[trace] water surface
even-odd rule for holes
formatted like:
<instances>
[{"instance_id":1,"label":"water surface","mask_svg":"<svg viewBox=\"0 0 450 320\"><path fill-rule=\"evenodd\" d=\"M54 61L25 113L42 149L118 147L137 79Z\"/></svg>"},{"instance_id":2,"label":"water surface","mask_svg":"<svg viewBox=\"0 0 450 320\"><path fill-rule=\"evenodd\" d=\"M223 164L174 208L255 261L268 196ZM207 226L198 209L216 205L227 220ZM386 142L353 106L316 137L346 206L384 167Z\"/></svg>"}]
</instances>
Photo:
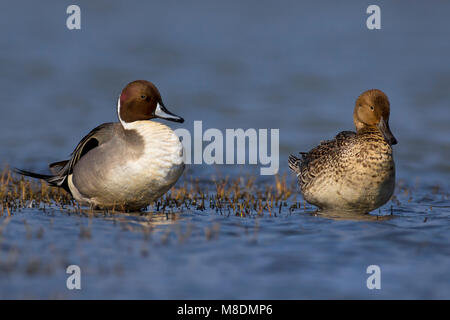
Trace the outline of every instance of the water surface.
<instances>
[{"instance_id":1,"label":"water surface","mask_svg":"<svg viewBox=\"0 0 450 320\"><path fill-rule=\"evenodd\" d=\"M29 1L0 3L0 93L2 97L0 124L0 164L45 171L47 163L66 158L83 135L102 122L116 121L115 103L122 87L133 79L147 79L157 83L167 107L187 120L183 125L169 123L174 128L192 128L194 120L203 120L203 128L280 128L280 174L287 174L289 182L294 180L287 168L288 153L307 150L322 140L331 138L340 131L352 129L352 110L355 99L364 89L379 88L386 92L391 102L391 129L400 143L394 147L398 182L396 198L374 213L390 217L376 220L346 220L312 215L302 209L286 210L296 199L290 198L287 207L275 216L241 217L222 215L212 210L186 210L171 216L100 215L92 217L54 208L50 210L24 209L9 218L0 217L0 298L415 298L450 298L449 206L450 148L450 49L448 19L450 4L443 1L431 6L418 1L379 1L382 12L382 30L370 31L365 26L367 4L357 1L338 4L334 2L304 3L297 1L198 1L182 3L175 1L104 1L78 1L82 11L82 31L68 31L65 26L65 9L70 3L51 1L45 4ZM258 167L191 165L179 183L198 177L207 188L212 177L235 177L258 173ZM76 263L83 269L82 291L67 291L65 267ZM366 268L372 264L380 265L382 272L382 290L368 290ZM274 183L273 177L259 177L258 183Z\"/></svg>"}]
</instances>

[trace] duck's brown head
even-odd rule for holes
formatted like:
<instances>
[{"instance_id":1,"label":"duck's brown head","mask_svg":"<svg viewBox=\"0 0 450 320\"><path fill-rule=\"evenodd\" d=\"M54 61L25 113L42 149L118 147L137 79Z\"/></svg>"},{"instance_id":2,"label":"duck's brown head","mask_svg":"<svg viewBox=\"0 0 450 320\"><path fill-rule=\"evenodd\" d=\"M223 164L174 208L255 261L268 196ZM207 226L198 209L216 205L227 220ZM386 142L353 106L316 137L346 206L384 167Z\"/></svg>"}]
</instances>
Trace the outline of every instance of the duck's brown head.
<instances>
[{"instance_id":1,"label":"duck's brown head","mask_svg":"<svg viewBox=\"0 0 450 320\"><path fill-rule=\"evenodd\" d=\"M383 135L386 141L391 145L397 144L397 140L393 135L389 127L390 104L388 98L381 90L376 89L372 89L362 93L356 101L353 117L354 122L357 132L367 127L377 127Z\"/></svg>"},{"instance_id":2,"label":"duck's brown head","mask_svg":"<svg viewBox=\"0 0 450 320\"><path fill-rule=\"evenodd\" d=\"M137 80L130 83L123 89L118 101L118 113L119 119L123 125L140 120L147 120L155 118L159 118L182 123L184 119L168 111L163 104L161 96L158 90L154 84L148 81L142 80Z\"/></svg>"}]
</instances>

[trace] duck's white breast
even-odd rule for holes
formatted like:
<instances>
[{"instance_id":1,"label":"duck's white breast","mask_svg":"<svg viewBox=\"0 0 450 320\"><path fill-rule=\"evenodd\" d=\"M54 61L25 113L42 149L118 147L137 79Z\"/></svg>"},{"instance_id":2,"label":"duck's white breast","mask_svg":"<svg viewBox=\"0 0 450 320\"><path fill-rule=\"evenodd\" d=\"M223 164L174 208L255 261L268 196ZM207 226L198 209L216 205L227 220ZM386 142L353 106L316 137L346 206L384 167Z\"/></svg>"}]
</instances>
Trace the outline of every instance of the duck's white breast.
<instances>
[{"instance_id":1,"label":"duck's white breast","mask_svg":"<svg viewBox=\"0 0 450 320\"><path fill-rule=\"evenodd\" d=\"M136 130L143 140L143 149L141 154L134 158L130 157L124 164L123 168L119 168L114 176L117 181L116 185L120 185L125 181L130 181L126 188L121 190L130 196L141 196L145 198L155 197L156 198L167 191L178 179L184 170L183 153L183 148L181 143L174 131L167 126L158 122L148 121L138 121L133 123L132 130Z\"/></svg>"}]
</instances>

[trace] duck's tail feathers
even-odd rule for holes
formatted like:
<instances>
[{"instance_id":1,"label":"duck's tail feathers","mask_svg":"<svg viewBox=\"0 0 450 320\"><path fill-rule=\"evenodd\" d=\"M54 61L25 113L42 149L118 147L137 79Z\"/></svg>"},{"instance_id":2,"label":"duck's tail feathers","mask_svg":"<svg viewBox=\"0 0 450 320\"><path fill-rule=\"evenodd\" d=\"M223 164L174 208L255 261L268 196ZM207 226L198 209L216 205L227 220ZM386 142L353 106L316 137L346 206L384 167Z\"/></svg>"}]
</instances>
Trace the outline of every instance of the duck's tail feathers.
<instances>
[{"instance_id":1,"label":"duck's tail feathers","mask_svg":"<svg viewBox=\"0 0 450 320\"><path fill-rule=\"evenodd\" d=\"M39 179L45 180L49 185L57 187L62 187L66 189L65 183L66 179L66 176L53 175L49 175L41 174L15 168L12 170L16 173L21 175Z\"/></svg>"},{"instance_id":2,"label":"duck's tail feathers","mask_svg":"<svg viewBox=\"0 0 450 320\"><path fill-rule=\"evenodd\" d=\"M33 178L42 179L47 181L48 180L53 176L49 175L40 174L28 171L16 168L14 168L13 171L18 174L25 176L31 177Z\"/></svg>"},{"instance_id":3,"label":"duck's tail feathers","mask_svg":"<svg viewBox=\"0 0 450 320\"><path fill-rule=\"evenodd\" d=\"M300 170L300 165L302 160L291 154L289 157L288 164L289 164L289 168L297 174L297 176L299 175L301 171Z\"/></svg>"}]
</instances>

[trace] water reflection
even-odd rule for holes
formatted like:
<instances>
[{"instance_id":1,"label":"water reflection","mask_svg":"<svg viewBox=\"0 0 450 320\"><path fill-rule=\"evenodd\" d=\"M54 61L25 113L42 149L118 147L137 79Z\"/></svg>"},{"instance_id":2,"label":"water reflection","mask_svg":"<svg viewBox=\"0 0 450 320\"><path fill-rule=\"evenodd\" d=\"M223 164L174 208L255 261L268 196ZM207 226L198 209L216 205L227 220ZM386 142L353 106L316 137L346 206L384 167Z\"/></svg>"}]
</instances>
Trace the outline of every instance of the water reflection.
<instances>
[{"instance_id":1,"label":"water reflection","mask_svg":"<svg viewBox=\"0 0 450 320\"><path fill-rule=\"evenodd\" d=\"M152 211L144 212L135 212L131 213L123 212L107 212L103 210L87 210L82 213L88 216L102 219L106 221L111 221L121 225L122 229L129 231L142 232L149 232L154 230L158 227L162 227L176 224L184 217L178 213L172 212L156 212Z\"/></svg>"},{"instance_id":2,"label":"water reflection","mask_svg":"<svg viewBox=\"0 0 450 320\"><path fill-rule=\"evenodd\" d=\"M395 216L391 215L376 215L368 213L359 213L349 212L337 210L317 210L313 212L308 212L310 215L315 216L322 218L330 219L340 221L386 221L391 219Z\"/></svg>"}]
</instances>

